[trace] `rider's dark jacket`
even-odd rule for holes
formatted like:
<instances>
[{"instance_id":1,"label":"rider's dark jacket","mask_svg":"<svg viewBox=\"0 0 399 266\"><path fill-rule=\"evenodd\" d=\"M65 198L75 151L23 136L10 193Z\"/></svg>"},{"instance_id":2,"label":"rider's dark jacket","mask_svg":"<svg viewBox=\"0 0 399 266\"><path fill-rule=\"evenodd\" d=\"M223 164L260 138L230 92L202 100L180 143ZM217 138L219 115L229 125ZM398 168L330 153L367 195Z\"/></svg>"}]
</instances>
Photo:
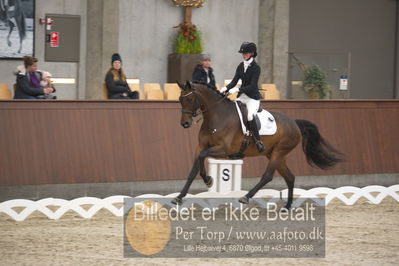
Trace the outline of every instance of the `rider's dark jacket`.
<instances>
[{"instance_id":1,"label":"rider's dark jacket","mask_svg":"<svg viewBox=\"0 0 399 266\"><path fill-rule=\"evenodd\" d=\"M262 98L259 92L258 83L259 78L261 69L254 59L253 61L248 67L246 72L244 74L244 64L242 61L237 67L235 75L232 81L226 86L228 90L235 87L239 79L241 79L242 83L237 96L238 98L243 92L249 97L253 99L258 100Z\"/></svg>"}]
</instances>

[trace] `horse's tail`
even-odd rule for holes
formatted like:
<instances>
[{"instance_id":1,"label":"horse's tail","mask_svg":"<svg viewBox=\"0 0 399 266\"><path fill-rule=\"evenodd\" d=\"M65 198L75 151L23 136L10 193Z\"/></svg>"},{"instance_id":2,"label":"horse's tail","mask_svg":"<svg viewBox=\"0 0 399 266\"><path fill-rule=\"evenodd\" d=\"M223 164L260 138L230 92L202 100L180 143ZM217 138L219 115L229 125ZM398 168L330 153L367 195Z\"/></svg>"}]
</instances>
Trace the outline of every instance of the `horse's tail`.
<instances>
[{"instance_id":1,"label":"horse's tail","mask_svg":"<svg viewBox=\"0 0 399 266\"><path fill-rule=\"evenodd\" d=\"M295 120L301 132L302 136L302 144L303 150L306 156L307 162L312 166L317 167L321 169L327 169L335 165L336 163L344 161L342 158L342 153L337 150L326 141L320 134L318 129L316 125L309 121L305 120Z\"/></svg>"},{"instance_id":2,"label":"horse's tail","mask_svg":"<svg viewBox=\"0 0 399 266\"><path fill-rule=\"evenodd\" d=\"M21 2L20 0L16 0L15 3L15 15L14 17L18 28L19 34L21 41L26 37L26 22L25 15L23 11Z\"/></svg>"}]
</instances>

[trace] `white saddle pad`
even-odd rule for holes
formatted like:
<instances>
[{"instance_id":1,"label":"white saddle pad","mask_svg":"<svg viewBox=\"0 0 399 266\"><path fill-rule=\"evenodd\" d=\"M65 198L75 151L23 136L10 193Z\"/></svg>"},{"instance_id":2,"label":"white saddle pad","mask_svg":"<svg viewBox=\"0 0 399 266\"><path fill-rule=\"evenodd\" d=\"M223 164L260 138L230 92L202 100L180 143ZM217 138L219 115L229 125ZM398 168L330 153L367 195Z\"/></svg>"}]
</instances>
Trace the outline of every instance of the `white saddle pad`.
<instances>
[{"instance_id":1,"label":"white saddle pad","mask_svg":"<svg viewBox=\"0 0 399 266\"><path fill-rule=\"evenodd\" d=\"M277 132L277 127L275 119L271 113L265 110L261 110L263 111L259 113L257 113L257 115L261 123L261 127L259 130L259 134L262 135L273 135ZM235 102L237 111L240 119L242 130L244 135L249 135L249 132L244 124L242 114L237 102Z\"/></svg>"}]
</instances>

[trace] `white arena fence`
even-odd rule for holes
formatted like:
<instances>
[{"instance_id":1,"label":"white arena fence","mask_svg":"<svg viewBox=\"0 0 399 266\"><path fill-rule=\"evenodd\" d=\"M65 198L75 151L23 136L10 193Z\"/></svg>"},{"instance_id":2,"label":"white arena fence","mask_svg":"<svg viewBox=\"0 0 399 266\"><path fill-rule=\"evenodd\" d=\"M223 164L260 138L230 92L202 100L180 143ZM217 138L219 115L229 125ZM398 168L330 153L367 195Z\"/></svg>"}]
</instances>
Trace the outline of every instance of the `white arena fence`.
<instances>
[{"instance_id":1,"label":"white arena fence","mask_svg":"<svg viewBox=\"0 0 399 266\"><path fill-rule=\"evenodd\" d=\"M125 198L133 198L128 196L118 195L102 199L94 197L82 197L71 200L67 200L55 198L47 198L36 201L21 199L10 200L0 203L0 213L5 213L16 221L22 221L29 217L33 212L38 211L44 214L50 219L60 219L67 211L73 211L83 218L92 218L100 209L106 209L116 216L123 216L123 206L118 208L114 204L123 204ZM295 198L293 206L298 205L306 198L324 198L326 206L334 199L338 199L347 205L352 205L356 203L359 198L364 197L372 204L378 204L389 195L399 203L399 185L395 185L388 187L374 185L361 188L351 186L347 186L334 189L323 187L314 188L307 190L297 188L293 189ZM194 195L188 194L187 197L200 198L214 198L218 197L231 198L241 197L246 194L246 191L234 191L224 194L213 192L205 192ZM255 198L266 197L278 198L282 197L287 198L288 189L282 191L270 189L263 189L256 194ZM141 195L135 198L175 198L179 193L173 193L165 196L154 194L149 194ZM86 210L81 205L93 205ZM18 212L12 208L25 208ZM51 208L56 210L52 212ZM352 194L347 196L346 194Z\"/></svg>"}]
</instances>

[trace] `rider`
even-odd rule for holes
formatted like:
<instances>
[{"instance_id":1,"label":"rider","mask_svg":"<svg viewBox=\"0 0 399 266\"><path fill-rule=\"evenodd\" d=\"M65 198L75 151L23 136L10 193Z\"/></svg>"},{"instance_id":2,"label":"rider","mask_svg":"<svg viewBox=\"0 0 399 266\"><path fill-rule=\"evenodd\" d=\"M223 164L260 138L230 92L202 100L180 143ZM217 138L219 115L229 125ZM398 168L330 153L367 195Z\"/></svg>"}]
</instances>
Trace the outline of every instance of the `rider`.
<instances>
[{"instance_id":1,"label":"rider","mask_svg":"<svg viewBox=\"0 0 399 266\"><path fill-rule=\"evenodd\" d=\"M259 135L259 129L255 120L254 116L257 112L259 108L261 96L259 92L258 84L261 68L255 61L255 57L257 56L257 48L255 43L249 42L243 42L238 53L241 53L244 60L237 67L234 78L227 86L222 88L221 92L227 91L230 93L238 92L238 96L237 100L240 101L246 105L248 113L249 126L255 139L255 145L259 152L261 152L265 149ZM235 87L239 79L243 82L240 88Z\"/></svg>"}]
</instances>

